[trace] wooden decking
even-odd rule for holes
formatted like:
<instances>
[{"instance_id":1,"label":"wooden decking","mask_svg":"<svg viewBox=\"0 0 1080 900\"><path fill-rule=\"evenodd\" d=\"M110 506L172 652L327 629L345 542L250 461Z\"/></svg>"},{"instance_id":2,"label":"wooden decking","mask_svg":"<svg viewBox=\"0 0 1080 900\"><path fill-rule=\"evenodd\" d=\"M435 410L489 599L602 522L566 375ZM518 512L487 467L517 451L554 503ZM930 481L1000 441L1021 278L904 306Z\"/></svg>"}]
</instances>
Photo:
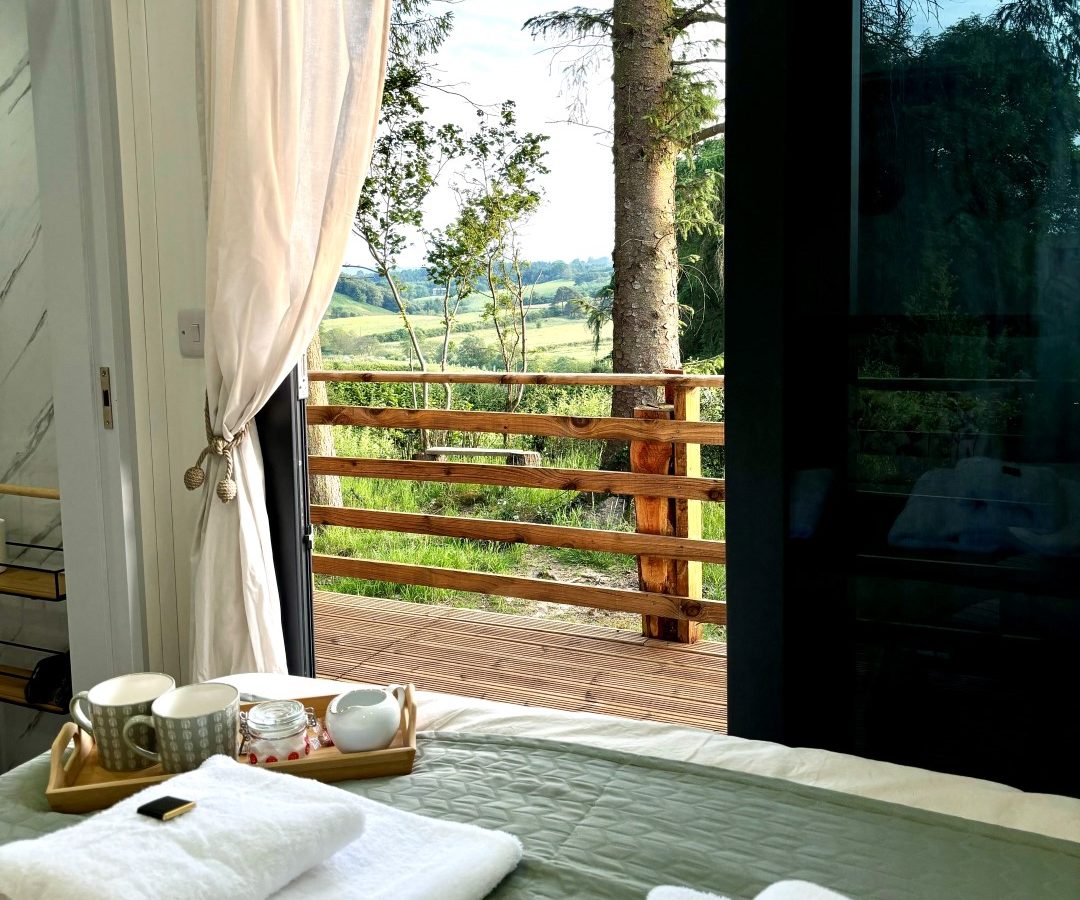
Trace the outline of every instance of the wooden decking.
<instances>
[{"instance_id":1,"label":"wooden decking","mask_svg":"<svg viewBox=\"0 0 1080 900\"><path fill-rule=\"evenodd\" d=\"M315 591L316 672L322 677L382 683L411 680L420 688L480 698L569 710L579 710L726 730L726 645L715 643L683 645L648 639L627 631L470 610L455 609Z\"/></svg>"}]
</instances>

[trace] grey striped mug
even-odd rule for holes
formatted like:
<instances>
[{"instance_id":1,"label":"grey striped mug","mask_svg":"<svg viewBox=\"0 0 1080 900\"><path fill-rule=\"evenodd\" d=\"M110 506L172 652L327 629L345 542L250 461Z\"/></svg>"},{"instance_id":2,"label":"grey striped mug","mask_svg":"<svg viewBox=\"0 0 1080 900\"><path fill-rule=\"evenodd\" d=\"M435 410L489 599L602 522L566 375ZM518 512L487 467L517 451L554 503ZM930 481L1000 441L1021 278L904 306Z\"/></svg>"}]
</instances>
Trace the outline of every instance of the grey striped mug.
<instances>
[{"instance_id":1,"label":"grey striped mug","mask_svg":"<svg viewBox=\"0 0 1080 900\"><path fill-rule=\"evenodd\" d=\"M239 729L239 694L236 688L223 683L203 683L181 687L160 696L153 703L149 715L139 714L128 719L123 729L123 739L134 752L152 763L159 762L166 773L179 773L194 769L211 756L219 754L235 757L238 751ZM138 734L143 729L149 729L156 738L157 750L139 740Z\"/></svg>"},{"instance_id":2,"label":"grey striped mug","mask_svg":"<svg viewBox=\"0 0 1080 900\"><path fill-rule=\"evenodd\" d=\"M80 727L94 737L99 765L110 771L125 771L149 767L153 762L131 750L124 736L125 725L132 716L149 713L155 700L175 687L173 677L163 673L134 673L109 679L75 695L69 705L71 716ZM152 735L146 730L139 737L145 743L152 743Z\"/></svg>"}]
</instances>

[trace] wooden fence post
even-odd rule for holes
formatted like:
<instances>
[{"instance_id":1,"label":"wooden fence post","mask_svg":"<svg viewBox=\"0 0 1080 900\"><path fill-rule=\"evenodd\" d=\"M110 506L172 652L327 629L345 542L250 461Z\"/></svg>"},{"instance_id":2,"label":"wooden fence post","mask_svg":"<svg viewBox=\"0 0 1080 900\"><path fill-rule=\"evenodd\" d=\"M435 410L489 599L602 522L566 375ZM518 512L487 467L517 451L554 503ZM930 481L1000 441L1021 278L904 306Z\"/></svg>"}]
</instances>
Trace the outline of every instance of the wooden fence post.
<instances>
[{"instance_id":1,"label":"wooden fence post","mask_svg":"<svg viewBox=\"0 0 1080 900\"><path fill-rule=\"evenodd\" d=\"M675 534L674 504L670 497L635 496L634 501L637 532L670 536ZM668 475L673 472L675 453L673 443L633 440L630 444L631 472ZM673 560L663 557L640 555L638 559L639 585L642 590L671 594L675 594L678 574ZM634 408L635 419L670 419L674 410L671 406L644 406ZM666 620L651 616L643 616L642 629L646 636L673 639L662 633Z\"/></svg>"},{"instance_id":2,"label":"wooden fence post","mask_svg":"<svg viewBox=\"0 0 1080 900\"><path fill-rule=\"evenodd\" d=\"M635 509L638 533L701 537L701 501L678 500L668 497L635 496ZM639 581L641 590L699 598L702 594L701 563L642 555L639 559ZM693 445L632 440L630 447L631 470L635 473L688 475L700 473L700 447ZM635 409L635 418L696 421L700 418L700 402L698 389L680 388L669 393L672 402L659 407L639 407ZM701 637L701 623L646 615L642 617L642 633L648 637L691 644Z\"/></svg>"},{"instance_id":3,"label":"wooden fence post","mask_svg":"<svg viewBox=\"0 0 1080 900\"><path fill-rule=\"evenodd\" d=\"M701 535L701 501L689 506L687 500L677 500L671 497L638 497L633 498L638 534L680 536ZM655 556L642 555L637 557L637 574L640 589L659 593L701 597L701 564ZM630 441L630 467L633 472L664 475L676 474L685 475L692 471L701 471L701 453L698 447L654 441ZM642 634L665 641L695 642L701 635L701 623L655 616L642 616ZM674 398L678 404L666 404L662 406L639 406L634 409L634 417L641 419L672 419L694 414L693 405L697 397L689 398L685 392ZM696 585L697 593L685 592Z\"/></svg>"},{"instance_id":4,"label":"wooden fence post","mask_svg":"<svg viewBox=\"0 0 1080 900\"><path fill-rule=\"evenodd\" d=\"M677 499L673 501L675 508L675 536L701 539L703 524L702 501L689 499ZM695 422L700 421L701 389L668 386L667 390L673 407L674 420ZM701 561L676 560L675 564L677 573L676 592L681 595L699 599L703 597L703 571ZM702 472L700 444L679 444L674 445L674 475L685 477L700 477ZM677 640L687 643L696 643L702 637L702 623L676 620Z\"/></svg>"}]
</instances>

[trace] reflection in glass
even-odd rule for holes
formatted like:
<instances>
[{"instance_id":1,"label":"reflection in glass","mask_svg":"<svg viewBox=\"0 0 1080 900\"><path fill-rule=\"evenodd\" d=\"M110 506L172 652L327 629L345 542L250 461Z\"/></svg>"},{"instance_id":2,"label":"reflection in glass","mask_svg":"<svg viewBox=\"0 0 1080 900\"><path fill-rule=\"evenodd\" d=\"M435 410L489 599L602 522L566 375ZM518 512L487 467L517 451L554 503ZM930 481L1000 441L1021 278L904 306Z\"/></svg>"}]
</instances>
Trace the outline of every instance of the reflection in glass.
<instances>
[{"instance_id":1,"label":"reflection in glass","mask_svg":"<svg viewBox=\"0 0 1080 900\"><path fill-rule=\"evenodd\" d=\"M1080 323L1080 106L1076 72L1077 22L1043 1L1010 3L867 4L863 13L857 290L855 294L853 349L858 377L851 400L852 470L864 514L876 527L862 533L863 550L993 563L1026 563L1029 557L1075 558L1080 551L1080 493L1077 336ZM984 12L942 24L977 7Z\"/></svg>"},{"instance_id":2,"label":"reflection in glass","mask_svg":"<svg viewBox=\"0 0 1080 900\"><path fill-rule=\"evenodd\" d=\"M855 565L848 582L855 627L856 750L908 762L999 778L1030 787L1077 791L1080 782L1064 748L1077 735L1076 714L1062 716L1060 699L1080 687L1073 648L1080 628L1080 86L1080 14L1076 0L1021 0L1006 3L951 0L864 0L862 11L855 281L849 319L847 548ZM1039 767L1030 766L1028 743L1036 732L1047 741Z\"/></svg>"}]
</instances>

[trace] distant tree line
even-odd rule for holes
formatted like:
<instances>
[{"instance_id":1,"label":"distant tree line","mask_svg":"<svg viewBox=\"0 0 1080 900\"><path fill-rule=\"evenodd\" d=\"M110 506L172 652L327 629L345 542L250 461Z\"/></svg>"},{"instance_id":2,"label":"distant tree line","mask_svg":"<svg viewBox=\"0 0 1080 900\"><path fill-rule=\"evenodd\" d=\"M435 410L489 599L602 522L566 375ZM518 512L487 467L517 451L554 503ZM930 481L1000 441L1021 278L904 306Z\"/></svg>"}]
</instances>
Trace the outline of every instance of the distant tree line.
<instances>
[{"instance_id":1,"label":"distant tree line","mask_svg":"<svg viewBox=\"0 0 1080 900\"><path fill-rule=\"evenodd\" d=\"M579 287L608 279L612 271L610 257L591 257L583 259L524 262L521 267L523 275L532 286L556 281L571 280ZM396 312L398 308L392 292L382 277L373 272L367 273L359 269L352 272L342 271L334 291L358 302ZM431 280L427 268L394 269L391 274L399 286L402 296L410 300L409 310L417 314L438 314L442 312L442 299L437 295L440 288ZM330 309L328 318L340 318L355 315L361 312L340 304ZM573 317L577 314L564 303L569 297L555 298L564 305L564 316ZM478 294L490 290L482 276L475 288Z\"/></svg>"}]
</instances>

